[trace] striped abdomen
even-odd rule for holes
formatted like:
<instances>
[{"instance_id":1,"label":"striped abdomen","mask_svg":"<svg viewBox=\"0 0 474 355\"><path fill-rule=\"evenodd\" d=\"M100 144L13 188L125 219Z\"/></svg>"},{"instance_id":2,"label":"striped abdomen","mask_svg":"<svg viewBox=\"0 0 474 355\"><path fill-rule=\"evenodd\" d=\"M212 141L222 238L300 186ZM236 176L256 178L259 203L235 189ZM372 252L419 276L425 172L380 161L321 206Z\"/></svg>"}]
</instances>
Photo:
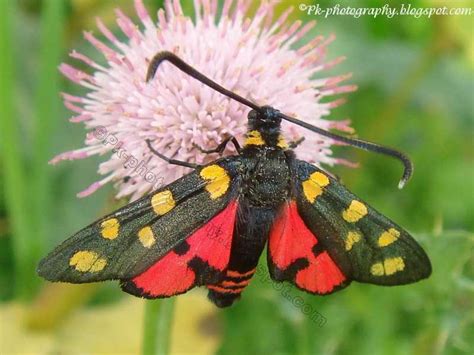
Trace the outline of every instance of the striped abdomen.
<instances>
[{"instance_id":1,"label":"striped abdomen","mask_svg":"<svg viewBox=\"0 0 474 355\"><path fill-rule=\"evenodd\" d=\"M235 230L233 236L230 259L225 277L217 285L207 285L210 300L220 307L228 307L237 299L248 284L255 272L261 254L268 238L269 229L272 224L275 212L272 208L251 206L245 199L240 199Z\"/></svg>"},{"instance_id":2,"label":"striped abdomen","mask_svg":"<svg viewBox=\"0 0 474 355\"><path fill-rule=\"evenodd\" d=\"M207 287L209 290L209 297L217 306L222 307L226 307L231 305L235 300L239 298L241 293L250 282L252 277L254 274L256 269L255 268L246 272L242 273L238 271L228 270L224 279L219 284L215 285L208 285Z\"/></svg>"}]
</instances>

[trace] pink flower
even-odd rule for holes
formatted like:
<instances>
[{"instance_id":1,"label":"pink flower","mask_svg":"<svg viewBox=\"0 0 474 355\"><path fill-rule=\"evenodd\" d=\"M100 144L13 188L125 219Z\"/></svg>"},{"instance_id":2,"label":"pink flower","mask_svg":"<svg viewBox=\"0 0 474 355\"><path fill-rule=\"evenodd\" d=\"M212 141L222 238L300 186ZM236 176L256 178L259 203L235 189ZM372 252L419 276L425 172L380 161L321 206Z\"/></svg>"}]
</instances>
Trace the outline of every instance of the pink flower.
<instances>
[{"instance_id":1,"label":"pink flower","mask_svg":"<svg viewBox=\"0 0 474 355\"><path fill-rule=\"evenodd\" d=\"M65 105L76 114L70 121L83 123L88 131L83 148L63 153L51 160L52 164L65 160L81 159L94 155L108 155L109 159L100 164L98 172L105 177L77 195L81 197L89 195L108 182L115 183L118 190L117 198L127 196L134 200L158 186L171 182L187 172L186 168L170 165L152 154L146 144L146 139L150 139L155 149L167 156L191 162L203 163L218 157L201 153L193 144L209 149L214 148L227 134L235 135L241 143L246 130L248 108L217 93L169 64L162 64L151 82L146 83L145 78L149 62L157 52L165 50L172 51L200 71L225 87L261 105L270 105L289 115L299 118L321 128L351 131L348 121L329 121L324 119L333 107L340 105L344 100L326 100L327 96L355 90L353 85L339 86L340 82L351 76L324 77L324 71L340 62L343 58L325 61L326 46L335 38L315 37L306 44L295 46L316 23L286 22L291 9L272 22L275 1L262 3L253 16L246 16L250 1L225 1L221 15L217 17L217 1L195 0L195 20L183 15L179 0L166 2L166 10L158 10L158 22L154 23L140 0L135 0L135 7L142 25L141 29L118 9L117 24L128 39L127 43L121 42L99 19L96 24L109 43L100 41L87 31L84 37L105 56L106 64L102 65L75 51L70 56L91 66L92 73L85 73L68 64L61 64L60 69L65 76L89 90L83 98L63 93ZM295 151L299 158L317 164L348 163L343 160L332 157L331 146L334 142L330 139L316 135L300 127L284 122L283 131L288 140L295 140L304 135L306 139ZM229 145L226 155L235 153Z\"/></svg>"}]
</instances>

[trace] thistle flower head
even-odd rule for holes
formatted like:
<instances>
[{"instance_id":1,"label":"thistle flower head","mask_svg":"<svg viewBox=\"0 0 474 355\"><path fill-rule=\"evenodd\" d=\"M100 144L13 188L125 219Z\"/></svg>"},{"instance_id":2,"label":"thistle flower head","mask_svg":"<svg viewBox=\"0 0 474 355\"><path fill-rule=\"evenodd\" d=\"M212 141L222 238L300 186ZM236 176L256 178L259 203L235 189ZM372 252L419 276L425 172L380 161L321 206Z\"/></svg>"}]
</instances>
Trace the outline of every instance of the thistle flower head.
<instances>
[{"instance_id":1,"label":"thistle flower head","mask_svg":"<svg viewBox=\"0 0 474 355\"><path fill-rule=\"evenodd\" d=\"M263 2L251 17L247 15L250 2L226 0L221 10L217 10L217 1L195 0L195 19L184 16L179 0L166 2L165 10L159 10L157 23L152 19L140 0L135 0L135 8L142 26L138 26L128 17L117 9L117 24L128 40L122 43L99 19L97 25L105 40L100 40L88 31L84 37L105 56L105 64L99 64L83 54L74 51L69 55L91 67L89 74L63 63L59 68L66 77L89 90L84 97L63 94L66 107L77 114L69 120L83 123L88 131L83 148L63 153L51 160L53 164L63 160L82 159L96 154L110 157L97 169L103 178L77 195L82 197L92 193L107 183L115 183L118 190L117 197L129 197L134 200L160 185L168 183L186 173L186 168L170 165L153 154L145 142L149 139L154 148L166 156L190 162L201 163L216 159L216 155L205 155L196 146L213 149L228 135L232 135L242 142L246 129L248 108L219 94L167 63L161 65L153 80L147 83L145 78L149 62L157 52L165 50L171 51L221 85L260 105L270 105L285 113L325 129L351 130L348 121L329 121L324 119L333 107L341 104L342 100L326 100L327 96L354 90L352 85L340 86L340 82L349 76L325 77L324 71L340 62L343 58L325 61L326 46L334 39L318 36L303 44L297 45L316 23L287 22L291 9L273 20L275 1ZM331 140L311 133L300 127L284 122L281 127L288 141L305 136L305 140L295 151L299 158L314 163L334 164L346 162L331 156ZM230 146L223 154L235 153Z\"/></svg>"}]
</instances>

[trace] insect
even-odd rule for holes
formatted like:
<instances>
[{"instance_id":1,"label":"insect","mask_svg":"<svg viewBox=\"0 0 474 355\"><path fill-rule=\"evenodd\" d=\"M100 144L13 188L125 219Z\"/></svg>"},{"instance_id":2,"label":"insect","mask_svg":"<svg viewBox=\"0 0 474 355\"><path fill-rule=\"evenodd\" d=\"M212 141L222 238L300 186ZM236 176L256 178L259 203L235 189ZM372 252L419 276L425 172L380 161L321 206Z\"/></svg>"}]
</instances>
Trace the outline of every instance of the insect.
<instances>
[{"instance_id":1,"label":"insect","mask_svg":"<svg viewBox=\"0 0 474 355\"><path fill-rule=\"evenodd\" d=\"M229 137L208 153L222 152L228 143L233 143L239 154L218 159L205 166L171 159L153 149L151 142L146 142L156 155L172 164L194 168L193 172L98 220L66 240L41 261L38 268L39 275L50 281L81 283L119 279L123 290L138 297L151 298L168 297L183 293L197 286L207 287L209 299L219 307L231 306L251 280L266 243L269 274L274 281L289 281L300 289L313 294L326 295L346 287L353 281L383 285L397 285L415 282L431 275L431 264L425 252L407 232L347 190L339 181L314 165L297 159L292 151L300 142L286 142L279 129L283 119L330 138L367 150L395 157L404 164L404 172L399 187L403 187L410 177L413 169L410 160L398 151L369 142L337 135L288 116L269 106L259 106L217 84L170 52L158 52L148 67L147 81L151 80L162 62L167 61L194 78L225 95L251 108L248 117L248 131L242 148L234 137Z\"/></svg>"}]
</instances>

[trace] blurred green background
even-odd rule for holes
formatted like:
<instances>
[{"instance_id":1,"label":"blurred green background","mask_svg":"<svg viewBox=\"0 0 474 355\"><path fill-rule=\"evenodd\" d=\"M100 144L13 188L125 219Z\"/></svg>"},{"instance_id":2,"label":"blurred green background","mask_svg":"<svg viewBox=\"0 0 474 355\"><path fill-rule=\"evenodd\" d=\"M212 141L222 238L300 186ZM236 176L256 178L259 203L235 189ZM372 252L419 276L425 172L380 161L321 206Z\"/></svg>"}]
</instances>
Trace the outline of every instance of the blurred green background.
<instances>
[{"instance_id":1,"label":"blurred green background","mask_svg":"<svg viewBox=\"0 0 474 355\"><path fill-rule=\"evenodd\" d=\"M171 353L262 354L266 353L331 354L474 354L474 266L473 253L474 199L473 138L474 88L474 37L473 16L399 17L365 17L334 16L318 20L318 25L308 36L336 34L337 39L330 47L328 58L346 55L347 60L332 70L332 74L354 72L351 80L360 90L346 96L349 102L333 111L332 118L351 118L359 137L403 149L415 163L414 179L401 192L396 188L401 166L389 159L348 148L337 148L335 154L361 163L358 169L339 167L332 169L353 192L412 232L431 256L434 271L431 278L418 284L392 288L356 284L329 297L314 297L292 289L281 289L259 274L247 289L242 300L229 309L217 310L208 303L204 293L198 290L178 298L175 304L171 341ZM46 162L57 153L82 146L84 129L67 121L71 115L60 102L59 92L85 93L60 75L57 66L62 62L71 62L66 55L72 48L99 59L98 53L82 38L82 30L95 29L94 18L99 15L112 29L115 23L113 9L119 7L136 20L132 1L54 0L1 0L0 5L0 121L1 154L0 159L0 353L140 353L143 330L143 301L122 293L115 282L93 285L46 285L34 273L39 258L60 241L119 204L112 199L112 187L105 188L85 199L76 199L75 194L95 179L99 158L51 167ZM454 7L473 7L473 1L445 1L417 0L410 2L413 7L449 6ZM343 1L319 0L323 8L338 3L359 7L380 6L379 0ZM144 2L152 15L162 5L160 0ZM292 19L308 20L315 18L295 9ZM276 7L280 12L301 2L283 1ZM401 6L399 1L386 1L393 6Z\"/></svg>"}]
</instances>

